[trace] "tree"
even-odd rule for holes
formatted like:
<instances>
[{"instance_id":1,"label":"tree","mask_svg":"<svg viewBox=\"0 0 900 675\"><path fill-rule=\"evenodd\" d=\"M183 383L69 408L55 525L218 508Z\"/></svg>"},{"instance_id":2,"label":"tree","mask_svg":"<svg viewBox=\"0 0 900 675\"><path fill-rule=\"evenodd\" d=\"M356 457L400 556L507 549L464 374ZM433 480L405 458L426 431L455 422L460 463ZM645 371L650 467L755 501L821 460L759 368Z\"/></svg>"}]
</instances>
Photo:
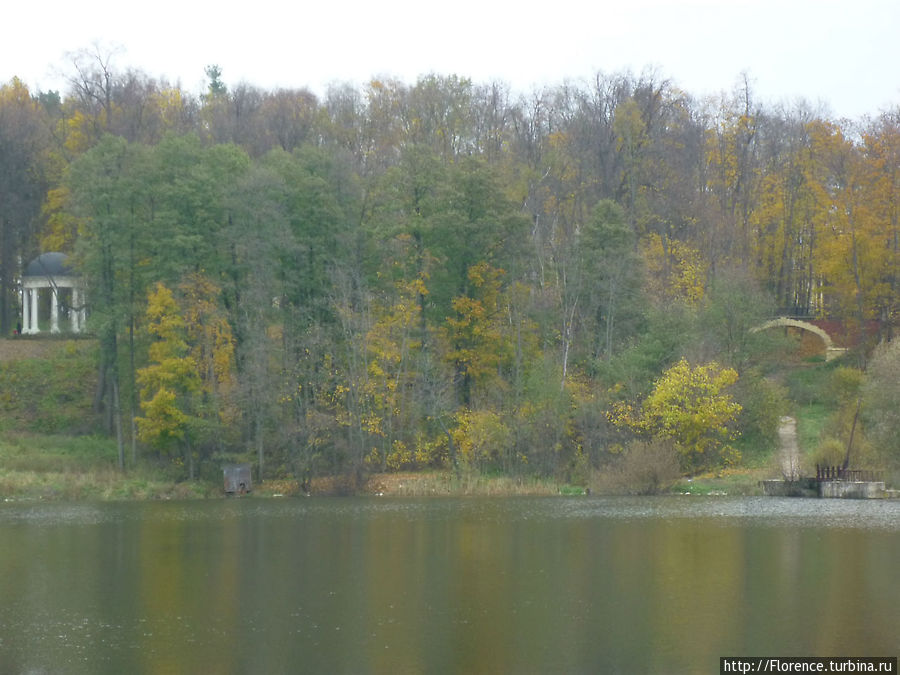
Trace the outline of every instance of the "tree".
<instances>
[{"instance_id":1,"label":"tree","mask_svg":"<svg viewBox=\"0 0 900 675\"><path fill-rule=\"evenodd\" d=\"M381 449L378 455L382 467L400 468L413 462L412 447L415 441L414 421L418 406L416 405L415 366L423 344L418 338L418 298L428 294L425 277L405 282L398 282L392 297L384 302L372 303L373 322L366 337L368 357L365 398L367 406L366 418L368 431L373 437L381 439Z\"/></svg>"},{"instance_id":2,"label":"tree","mask_svg":"<svg viewBox=\"0 0 900 675\"><path fill-rule=\"evenodd\" d=\"M896 403L900 398L900 340L883 343L876 347L867 365L866 376L862 391L863 396L862 409L868 438L879 448L883 458L895 468L900 467L900 409Z\"/></svg>"},{"instance_id":3,"label":"tree","mask_svg":"<svg viewBox=\"0 0 900 675\"><path fill-rule=\"evenodd\" d=\"M67 144L72 148L84 151L95 143L112 128L116 112L115 97L115 88L119 77L113 67L113 62L121 50L96 43L89 49L82 49L71 56L74 73L68 77L75 112L68 120L71 136Z\"/></svg>"},{"instance_id":4,"label":"tree","mask_svg":"<svg viewBox=\"0 0 900 675\"><path fill-rule=\"evenodd\" d=\"M472 288L470 294L457 296L452 302L453 314L446 319L445 330L449 348L444 357L455 369L455 381L461 405L468 408L472 403L473 387L483 386L496 379L503 352L504 341L500 326L501 316L499 302L503 271L492 267L486 263L480 263L470 268L468 276Z\"/></svg>"},{"instance_id":5,"label":"tree","mask_svg":"<svg viewBox=\"0 0 900 675\"><path fill-rule=\"evenodd\" d=\"M734 369L720 367L716 362L693 367L683 358L665 372L655 383L652 391L638 406L628 403L616 404L610 418L616 424L650 436L673 439L680 454L683 471L694 472L722 461L730 462L736 459L731 448L724 443L734 438L733 424L742 408L726 390L738 380L738 374Z\"/></svg>"},{"instance_id":6,"label":"tree","mask_svg":"<svg viewBox=\"0 0 900 675\"><path fill-rule=\"evenodd\" d=\"M98 49L78 56L72 87L64 101L11 86L0 108L0 195L0 263L8 288L19 256L34 245L34 194L45 195L42 245L71 246L90 287L90 326L102 344L97 403L119 433L119 395L138 412L136 372L145 357L144 302L158 281L173 291L188 351L201 371L193 396L160 394L157 414L174 429L183 423L193 459L215 450L254 453L262 475L288 470L364 471L375 447L382 467L453 461L495 441L504 451L483 463L563 475L575 457L600 459L614 435L628 429L660 435L664 428L649 408L670 381L703 377L674 369L682 360L741 368L741 386L728 393L710 370L704 377L745 406L738 423L765 432L778 401L754 369L756 335L748 331L770 312L769 294L784 308L880 320L886 336L897 320L900 259L897 114L887 112L858 135L805 109L767 111L753 102L749 86L710 108L654 74L598 74L588 86L567 83L512 100L503 85L479 86L460 76L425 76L411 86L389 79L331 89L320 104L308 91L265 91L246 85L225 88L220 68L208 68L209 90L193 97L135 71L115 72L109 55ZM687 471L721 454L729 438L714 431L692 438L685 422L677 433ZM618 432L596 416L612 397L636 398L651 391ZM14 133L3 115L16 110ZM174 436L168 450L184 449Z\"/></svg>"},{"instance_id":7,"label":"tree","mask_svg":"<svg viewBox=\"0 0 900 675\"><path fill-rule=\"evenodd\" d=\"M273 297L283 297L284 274L277 261L295 246L288 224L287 187L282 177L269 167L256 163L237 182L229 198L230 218L223 232L223 244L228 264L224 267L222 301L234 334L234 351L237 382L234 401L243 413L242 435L256 455L259 476L263 475L266 459L266 449L278 445L267 433L271 425L283 429L282 437L302 448L305 444L296 435L307 410L306 405L312 389L304 379L295 378L298 360L286 357L284 324L290 315L285 308L273 303ZM289 411L282 417L278 416L282 406Z\"/></svg>"},{"instance_id":8,"label":"tree","mask_svg":"<svg viewBox=\"0 0 900 675\"><path fill-rule=\"evenodd\" d=\"M721 269L708 289L698 316L702 337L697 347L705 352L704 358L715 358L734 368L743 369L759 352L760 346L771 347L764 333L753 330L771 318L775 311L773 299L760 288L754 277L747 271L740 268Z\"/></svg>"},{"instance_id":9,"label":"tree","mask_svg":"<svg viewBox=\"0 0 900 675\"><path fill-rule=\"evenodd\" d=\"M870 209L876 222L876 235L880 238L883 248L883 268L880 273L881 281L879 292L873 299L875 305L874 309L882 327L883 336L890 340L900 320L900 118L896 115L885 114L872 124L863 137L866 172L864 183L868 188Z\"/></svg>"},{"instance_id":10,"label":"tree","mask_svg":"<svg viewBox=\"0 0 900 675\"><path fill-rule=\"evenodd\" d=\"M30 257L36 224L47 183L47 161L48 131L46 118L41 107L32 97L26 86L15 77L10 83L0 86L0 333L7 335L15 325L12 312L18 303L14 300L20 259Z\"/></svg>"},{"instance_id":11,"label":"tree","mask_svg":"<svg viewBox=\"0 0 900 675\"><path fill-rule=\"evenodd\" d=\"M473 111L472 96L472 84L470 80L453 75L444 77L432 74L421 77L409 91L407 97L408 107L406 111L409 142L420 144L430 144L435 152L444 159L450 160L472 149L471 115Z\"/></svg>"},{"instance_id":12,"label":"tree","mask_svg":"<svg viewBox=\"0 0 900 675\"><path fill-rule=\"evenodd\" d=\"M197 412L204 422L205 436L199 439L204 445L197 445L201 460L214 448L220 451L224 449L224 431L237 420L237 412L235 405L235 368L234 339L230 322L221 301L221 288L199 273L191 273L178 285L183 309L182 313L190 355L196 367L199 380L199 398Z\"/></svg>"},{"instance_id":13,"label":"tree","mask_svg":"<svg viewBox=\"0 0 900 675\"><path fill-rule=\"evenodd\" d=\"M194 447L202 421L197 414L197 395L202 387L199 368L186 339L186 325L171 291L160 282L148 295L146 315L148 332L154 339L149 348L149 364L138 371L137 377L141 390L141 405L144 415L136 419L139 438L169 455L175 450L188 465L190 478L194 479Z\"/></svg>"},{"instance_id":14,"label":"tree","mask_svg":"<svg viewBox=\"0 0 900 675\"><path fill-rule=\"evenodd\" d=\"M227 86L221 81L222 71L220 66L216 64L205 66L204 71L209 79L208 90L208 95L211 97L221 96L227 94Z\"/></svg>"},{"instance_id":15,"label":"tree","mask_svg":"<svg viewBox=\"0 0 900 675\"><path fill-rule=\"evenodd\" d=\"M642 251L647 273L648 296L661 303L681 302L690 307L697 307L704 296L707 273L707 263L700 251L684 241L668 238L652 233L642 240Z\"/></svg>"},{"instance_id":16,"label":"tree","mask_svg":"<svg viewBox=\"0 0 900 675\"><path fill-rule=\"evenodd\" d=\"M872 217L869 198L864 191L864 184L870 180L864 173L864 165L857 149L835 125L816 122L809 125L812 147L819 160L817 191L826 211L824 226L820 236L818 271L824 278L831 297L831 311L847 319L855 319L860 326L870 317L879 283L882 279L887 249L872 230L878 224Z\"/></svg>"},{"instance_id":17,"label":"tree","mask_svg":"<svg viewBox=\"0 0 900 675\"><path fill-rule=\"evenodd\" d=\"M757 185L759 178L757 147L761 123L759 113L754 104L748 77L743 74L740 89L728 100L723 100L719 108L713 112L712 122L705 135L706 171L706 188L712 192L715 201L716 225L712 233L717 241L710 253L735 262L750 261L753 241L749 219L758 193Z\"/></svg>"},{"instance_id":18,"label":"tree","mask_svg":"<svg viewBox=\"0 0 900 675\"><path fill-rule=\"evenodd\" d=\"M264 94L258 117L259 130L255 135L258 145L252 149L252 154L260 155L276 146L289 153L303 145L314 141L314 134L319 123L320 111L316 97L307 90L280 90Z\"/></svg>"},{"instance_id":19,"label":"tree","mask_svg":"<svg viewBox=\"0 0 900 675\"><path fill-rule=\"evenodd\" d=\"M627 224L623 210L616 203L609 200L603 200L594 207L592 217L585 225L580 235L581 245L587 281L588 296L585 303L586 315L593 320L588 323L597 332L592 351L595 357L601 355L607 360L611 358L620 326L640 313L634 309L639 304L640 284L643 278L641 262L636 249L636 238L633 229Z\"/></svg>"},{"instance_id":20,"label":"tree","mask_svg":"<svg viewBox=\"0 0 900 675\"><path fill-rule=\"evenodd\" d=\"M107 135L96 146L72 163L67 176L67 186L73 210L79 220L79 235L75 256L80 271L85 275L92 304L89 326L98 336L100 344L100 358L98 383L94 404L97 411L103 413L107 430L117 432L120 466L125 466L121 418L119 344L122 333L126 328L132 336L139 268L140 234L146 232L137 224L145 216L141 207L147 205L141 198L143 183L140 176L145 157L141 149L119 138ZM132 369L134 362L133 341L129 339Z\"/></svg>"},{"instance_id":21,"label":"tree","mask_svg":"<svg viewBox=\"0 0 900 675\"><path fill-rule=\"evenodd\" d=\"M823 277L817 265L820 244L828 215L829 203L823 190L829 186L829 180L822 175L822 165L813 145L811 136L812 114L807 110L800 110L792 117L771 125L766 171L761 179L758 204L751 214L751 222L756 231L755 259L758 278L764 281L780 310L803 315L822 312Z\"/></svg>"},{"instance_id":22,"label":"tree","mask_svg":"<svg viewBox=\"0 0 900 675\"><path fill-rule=\"evenodd\" d=\"M229 258L223 233L232 216L233 202L230 198L242 176L250 169L251 161L244 151L233 145L217 145L207 148L195 134L183 136L169 135L159 144L149 149L149 168L143 187L148 192L147 229L151 228L154 236L149 239L147 255L152 257L155 277L175 287L187 273L201 271L214 279L228 266Z\"/></svg>"}]
</instances>

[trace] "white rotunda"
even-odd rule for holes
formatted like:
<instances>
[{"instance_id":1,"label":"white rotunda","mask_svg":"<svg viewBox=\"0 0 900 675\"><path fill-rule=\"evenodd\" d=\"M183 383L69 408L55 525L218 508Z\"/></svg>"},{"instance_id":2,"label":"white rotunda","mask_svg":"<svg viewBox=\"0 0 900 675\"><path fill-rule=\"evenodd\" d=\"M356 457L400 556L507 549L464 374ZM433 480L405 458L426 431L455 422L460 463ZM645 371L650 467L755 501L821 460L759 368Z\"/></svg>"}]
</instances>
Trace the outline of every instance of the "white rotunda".
<instances>
[{"instance_id":1,"label":"white rotunda","mask_svg":"<svg viewBox=\"0 0 900 675\"><path fill-rule=\"evenodd\" d=\"M71 333L81 333L84 329L86 316L83 287L81 281L66 264L67 255L57 252L42 253L26 266L22 279L22 334L36 334L40 332L41 298L43 290L49 290L49 329L51 333L60 333L60 315L68 316Z\"/></svg>"}]
</instances>

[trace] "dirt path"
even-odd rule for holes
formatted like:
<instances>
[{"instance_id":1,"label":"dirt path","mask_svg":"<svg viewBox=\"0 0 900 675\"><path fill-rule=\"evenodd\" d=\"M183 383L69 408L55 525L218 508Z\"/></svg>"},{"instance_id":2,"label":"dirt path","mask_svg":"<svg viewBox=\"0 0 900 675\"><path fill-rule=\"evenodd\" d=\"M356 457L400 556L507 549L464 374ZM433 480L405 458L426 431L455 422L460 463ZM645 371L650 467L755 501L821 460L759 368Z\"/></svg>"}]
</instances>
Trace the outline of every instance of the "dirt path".
<instances>
[{"instance_id":1,"label":"dirt path","mask_svg":"<svg viewBox=\"0 0 900 675\"><path fill-rule=\"evenodd\" d=\"M797 481L800 477L800 459L799 448L797 440L796 421L793 417L787 416L783 416L780 420L779 430L778 428L780 461L783 475L786 481Z\"/></svg>"}]
</instances>

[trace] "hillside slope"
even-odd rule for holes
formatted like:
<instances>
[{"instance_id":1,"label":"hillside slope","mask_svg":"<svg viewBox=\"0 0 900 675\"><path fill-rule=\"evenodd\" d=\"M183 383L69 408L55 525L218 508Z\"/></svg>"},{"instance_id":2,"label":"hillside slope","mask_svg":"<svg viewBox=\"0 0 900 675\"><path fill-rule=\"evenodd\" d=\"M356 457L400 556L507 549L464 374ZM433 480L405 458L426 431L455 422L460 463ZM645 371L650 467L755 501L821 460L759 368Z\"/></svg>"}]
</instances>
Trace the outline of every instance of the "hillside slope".
<instances>
[{"instance_id":1,"label":"hillside slope","mask_svg":"<svg viewBox=\"0 0 900 675\"><path fill-rule=\"evenodd\" d=\"M92 399L96 378L97 341L85 339L18 338L0 340L0 431L13 432L32 432L48 434L80 435L97 432L98 421L92 410Z\"/></svg>"}]
</instances>

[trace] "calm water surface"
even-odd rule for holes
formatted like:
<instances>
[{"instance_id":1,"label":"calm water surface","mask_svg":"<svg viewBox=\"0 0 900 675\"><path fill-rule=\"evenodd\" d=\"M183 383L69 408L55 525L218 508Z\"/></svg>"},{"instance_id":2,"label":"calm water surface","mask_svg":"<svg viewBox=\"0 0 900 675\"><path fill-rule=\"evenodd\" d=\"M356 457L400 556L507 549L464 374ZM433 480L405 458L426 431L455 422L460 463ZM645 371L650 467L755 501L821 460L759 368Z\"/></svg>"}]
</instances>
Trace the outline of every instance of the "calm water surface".
<instances>
[{"instance_id":1,"label":"calm water surface","mask_svg":"<svg viewBox=\"0 0 900 675\"><path fill-rule=\"evenodd\" d=\"M774 498L666 497L662 498L351 499L233 500L181 503L64 504L8 503L0 505L0 673L715 673L720 655L896 656L900 651L900 501L783 500Z\"/></svg>"}]
</instances>

